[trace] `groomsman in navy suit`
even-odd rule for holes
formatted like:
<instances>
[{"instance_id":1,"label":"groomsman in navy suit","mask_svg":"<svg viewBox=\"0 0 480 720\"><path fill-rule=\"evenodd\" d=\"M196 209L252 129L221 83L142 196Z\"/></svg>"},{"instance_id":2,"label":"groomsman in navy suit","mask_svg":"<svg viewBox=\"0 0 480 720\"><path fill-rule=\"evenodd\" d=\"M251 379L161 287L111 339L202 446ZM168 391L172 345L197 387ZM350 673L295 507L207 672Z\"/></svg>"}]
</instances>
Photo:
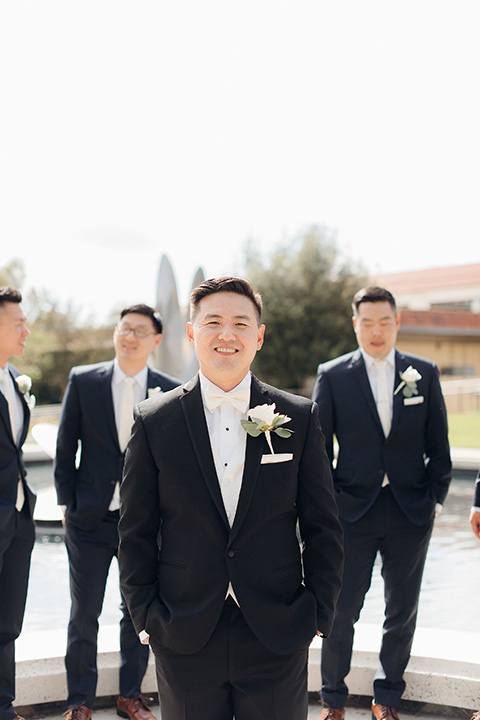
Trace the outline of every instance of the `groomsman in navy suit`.
<instances>
[{"instance_id":1,"label":"groomsman in navy suit","mask_svg":"<svg viewBox=\"0 0 480 720\"><path fill-rule=\"evenodd\" d=\"M97 647L98 621L102 608L110 564L118 549L119 489L122 473L125 447L130 436L134 405L149 396L166 392L180 384L176 379L147 367L147 360L162 340L162 320L159 314L146 305L136 305L123 309L113 335L115 357L113 361L72 368L65 394L59 428L55 466L55 481L59 505L63 506L65 515L65 538L70 568L71 610L68 632L66 663L68 692L67 705L67 720L89 720L92 714L97 682ZM117 700L117 714L135 720L156 720L141 694L141 683L147 668L148 648L139 642L126 607L122 600L122 618L120 624L120 694ZM80 461L77 467L76 457L80 447Z\"/></svg>"},{"instance_id":2,"label":"groomsman in navy suit","mask_svg":"<svg viewBox=\"0 0 480 720\"><path fill-rule=\"evenodd\" d=\"M30 417L28 389L23 383L21 389L15 379L20 377L19 371L7 362L11 356L22 356L30 332L26 326L26 318L21 305L22 298L19 292L7 287L0 287L0 294L0 720L14 720L19 717L13 706L15 695L15 667L14 644L21 631L25 609L31 556L35 535L33 516L35 495L25 478L26 472L23 460L22 447L26 439Z\"/></svg>"},{"instance_id":3,"label":"groomsman in navy suit","mask_svg":"<svg viewBox=\"0 0 480 720\"><path fill-rule=\"evenodd\" d=\"M385 591L385 618L379 668L374 678L372 715L379 720L398 720L396 709L405 687L403 674L409 659L415 627L422 575L435 515L441 510L451 479L451 470L446 413L436 365L428 360L396 350L395 345L400 322L394 298L387 289L368 287L358 292L353 299L353 324L359 346L357 350L319 366L313 398L318 404L320 420L333 470L334 485L345 541L345 570L332 633L322 644L322 699L325 705L320 720L343 720L348 690L345 680L350 668L354 629L370 584L375 557L380 553ZM338 443L338 457L334 465L334 436Z\"/></svg>"}]
</instances>

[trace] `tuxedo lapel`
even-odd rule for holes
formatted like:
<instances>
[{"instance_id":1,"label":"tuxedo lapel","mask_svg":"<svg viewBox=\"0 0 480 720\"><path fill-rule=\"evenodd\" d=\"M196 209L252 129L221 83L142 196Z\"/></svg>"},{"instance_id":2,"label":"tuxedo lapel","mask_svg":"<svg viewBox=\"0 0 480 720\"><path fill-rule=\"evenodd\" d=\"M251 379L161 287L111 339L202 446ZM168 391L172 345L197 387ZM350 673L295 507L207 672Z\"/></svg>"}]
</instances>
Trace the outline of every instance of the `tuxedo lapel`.
<instances>
[{"instance_id":1,"label":"tuxedo lapel","mask_svg":"<svg viewBox=\"0 0 480 720\"><path fill-rule=\"evenodd\" d=\"M255 438L249 435L247 437L245 461L241 487L238 504L231 533L231 539L235 536L242 524L247 514L256 485L261 461L261 457L264 452L268 452L268 447L263 433L260 436ZM266 391L256 377L252 375L250 408L263 404L269 404L272 402Z\"/></svg>"},{"instance_id":2,"label":"tuxedo lapel","mask_svg":"<svg viewBox=\"0 0 480 720\"><path fill-rule=\"evenodd\" d=\"M1 391L0 394L0 416L5 424L9 436L14 444L20 448L21 448L27 436L30 419L30 411L24 396L20 391L16 382L15 377L11 370L9 368L9 374L12 379L14 391L20 399L23 412L23 421L21 431L16 443L14 442L7 399Z\"/></svg>"},{"instance_id":3,"label":"tuxedo lapel","mask_svg":"<svg viewBox=\"0 0 480 720\"><path fill-rule=\"evenodd\" d=\"M118 445L118 434L115 419L112 390L112 385L113 368L114 366L113 361L100 369L98 379L100 387L97 396L101 404L101 408L97 407L95 412L104 413L106 418L106 426L116 444Z\"/></svg>"},{"instance_id":4,"label":"tuxedo lapel","mask_svg":"<svg viewBox=\"0 0 480 720\"><path fill-rule=\"evenodd\" d=\"M395 376L393 393L395 391L401 382L400 373L407 369L409 364L404 355L397 351L395 351ZM393 397L392 430L397 425L400 419L404 400L404 396L401 390Z\"/></svg>"},{"instance_id":5,"label":"tuxedo lapel","mask_svg":"<svg viewBox=\"0 0 480 720\"><path fill-rule=\"evenodd\" d=\"M12 442L13 440L9 412L8 406L8 402L2 391L0 391L0 416L5 425L7 431L10 437L12 437Z\"/></svg>"},{"instance_id":6,"label":"tuxedo lapel","mask_svg":"<svg viewBox=\"0 0 480 720\"><path fill-rule=\"evenodd\" d=\"M357 350L351 360L351 367L362 394L369 409L375 421L383 434L383 429L368 377L363 357L360 351Z\"/></svg>"},{"instance_id":7,"label":"tuxedo lapel","mask_svg":"<svg viewBox=\"0 0 480 720\"><path fill-rule=\"evenodd\" d=\"M154 374L150 368L148 368L147 375L147 387L146 392L145 399L148 399L149 395L148 393L149 389L152 389L156 387L160 387L160 391L163 392L163 391L159 383L156 379Z\"/></svg>"},{"instance_id":8,"label":"tuxedo lapel","mask_svg":"<svg viewBox=\"0 0 480 720\"><path fill-rule=\"evenodd\" d=\"M16 382L14 380L14 385L16 393L20 398L23 411L23 420L22 429L19 437L17 443L20 448L22 447L27 435L30 421L30 409L26 401L25 397L20 391Z\"/></svg>"},{"instance_id":9,"label":"tuxedo lapel","mask_svg":"<svg viewBox=\"0 0 480 720\"><path fill-rule=\"evenodd\" d=\"M184 393L180 400L190 438L205 482L215 505L226 525L229 526L222 497L214 462L207 425L204 412L198 376L183 387Z\"/></svg>"}]
</instances>

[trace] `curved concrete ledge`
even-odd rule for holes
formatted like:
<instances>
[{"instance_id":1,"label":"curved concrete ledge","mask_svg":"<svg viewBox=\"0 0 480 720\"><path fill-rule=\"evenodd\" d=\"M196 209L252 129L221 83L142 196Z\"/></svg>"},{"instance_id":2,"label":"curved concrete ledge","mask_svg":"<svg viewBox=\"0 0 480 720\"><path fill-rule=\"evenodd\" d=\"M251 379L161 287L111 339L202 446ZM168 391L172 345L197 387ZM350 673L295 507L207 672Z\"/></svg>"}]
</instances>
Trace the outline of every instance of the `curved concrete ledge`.
<instances>
[{"instance_id":1,"label":"curved concrete ledge","mask_svg":"<svg viewBox=\"0 0 480 720\"><path fill-rule=\"evenodd\" d=\"M480 694L480 657L478 653L480 635L418 628L415 637L412 657L406 672L407 686L403 700L472 711L478 709ZM20 654L25 656L17 662L17 707L32 706L65 701L67 693L63 654L59 656L60 648L65 646L65 633L57 630L52 633L43 632L29 638L20 638ZM351 695L371 697L373 677L378 666L378 652L381 636L381 627L359 623L356 627L356 632L352 668L347 681ZM98 656L99 678L97 693L98 698L118 695L118 671L119 665L118 638L118 626L101 628L99 639L100 651ZM321 639L315 639L311 646L309 664L309 692L319 692L321 687L320 670ZM153 654L151 654L148 670L144 680L142 691L147 695L157 692ZM35 658L35 654L51 655L51 657Z\"/></svg>"}]
</instances>

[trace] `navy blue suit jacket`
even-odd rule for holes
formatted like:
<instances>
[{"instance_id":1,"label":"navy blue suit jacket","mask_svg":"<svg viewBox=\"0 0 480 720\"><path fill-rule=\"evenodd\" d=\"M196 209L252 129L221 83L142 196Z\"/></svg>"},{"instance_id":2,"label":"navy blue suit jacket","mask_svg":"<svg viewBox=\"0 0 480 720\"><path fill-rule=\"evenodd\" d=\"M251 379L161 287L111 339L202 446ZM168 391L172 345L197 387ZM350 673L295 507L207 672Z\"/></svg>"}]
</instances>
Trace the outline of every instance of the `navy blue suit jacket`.
<instances>
[{"instance_id":1,"label":"navy blue suit jacket","mask_svg":"<svg viewBox=\"0 0 480 720\"><path fill-rule=\"evenodd\" d=\"M111 386L114 361L72 368L64 398L58 434L55 464L55 481L58 504L66 506L66 515L71 523L85 529L93 529L101 522L108 510L116 483L121 481L124 457L119 447ZM177 387L180 381L148 367L147 388L159 387L165 392ZM77 470L75 463L76 454L80 443L81 449L80 463Z\"/></svg>"},{"instance_id":2,"label":"navy blue suit jacket","mask_svg":"<svg viewBox=\"0 0 480 720\"><path fill-rule=\"evenodd\" d=\"M276 411L292 417L288 426L294 433L287 439L271 434L275 453L292 453L292 460L262 465L261 456L270 453L265 436L247 437L245 465L237 510L232 528L227 519L210 444L198 377L169 394L138 404L131 441L127 449L121 499L119 563L122 590L138 633L145 628L153 639L179 652L191 653L203 648L217 625L231 581L245 619L258 638L275 653L288 653L308 644L318 629L327 635L331 630L336 599L340 588L343 557L341 531L317 408L311 401L278 390L252 378L250 407L276 402ZM297 521L301 542L297 535Z\"/></svg>"},{"instance_id":3,"label":"navy blue suit jacket","mask_svg":"<svg viewBox=\"0 0 480 720\"><path fill-rule=\"evenodd\" d=\"M15 390L21 399L24 412L24 420L22 430L17 443L14 442L10 421L8 402L0 391L0 537L11 534L14 529L18 479L22 479L28 511L32 518L36 497L34 491L26 481L26 470L24 465L22 448L27 435L30 419L30 410L23 395L19 390L16 382L14 382ZM21 374L16 368L9 364L7 366L13 379Z\"/></svg>"},{"instance_id":4,"label":"navy blue suit jacket","mask_svg":"<svg viewBox=\"0 0 480 720\"><path fill-rule=\"evenodd\" d=\"M476 480L475 487L473 505L473 506L478 507L480 507L480 470L479 472Z\"/></svg>"},{"instance_id":5,"label":"navy blue suit jacket","mask_svg":"<svg viewBox=\"0 0 480 720\"><path fill-rule=\"evenodd\" d=\"M401 390L393 397L393 413L391 431L385 438L361 352L357 350L319 366L317 378L312 397L318 403L320 421L326 440L327 453L333 464L334 435L338 442L338 457L333 473L336 496L341 517L350 522L358 520L371 506L380 492L385 472L390 480L391 490L404 514L416 525L422 525L433 518L436 503L443 503L451 478L451 464L448 439L446 412L436 365L430 361L410 354L395 351L395 390L401 381L399 373L411 365L423 376L417 383L418 398L411 404Z\"/></svg>"}]
</instances>

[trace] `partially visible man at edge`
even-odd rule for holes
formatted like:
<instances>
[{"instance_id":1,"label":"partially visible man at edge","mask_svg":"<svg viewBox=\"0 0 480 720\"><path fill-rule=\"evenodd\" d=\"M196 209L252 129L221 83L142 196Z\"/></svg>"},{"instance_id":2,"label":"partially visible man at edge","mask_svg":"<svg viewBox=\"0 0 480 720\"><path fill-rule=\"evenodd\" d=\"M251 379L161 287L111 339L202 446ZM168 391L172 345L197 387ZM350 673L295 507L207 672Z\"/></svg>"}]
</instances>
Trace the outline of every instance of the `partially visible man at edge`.
<instances>
[{"instance_id":1,"label":"partially visible man at edge","mask_svg":"<svg viewBox=\"0 0 480 720\"><path fill-rule=\"evenodd\" d=\"M30 418L30 410L28 402L28 386L24 384L21 389L16 380L21 373L7 361L10 357L23 355L29 331L26 325L26 317L21 305L22 297L18 291L8 287L0 287L0 294L0 720L14 720L19 717L13 706L15 698L15 641L21 632L26 602L31 555L35 537L33 517L35 494L27 482L22 450L27 435Z\"/></svg>"},{"instance_id":2,"label":"partially visible man at edge","mask_svg":"<svg viewBox=\"0 0 480 720\"><path fill-rule=\"evenodd\" d=\"M127 452L122 491L119 558L122 586L137 632L149 635L156 662L162 720L296 720L307 718L307 661L309 644L316 633L328 635L340 584L342 560L341 535L328 462L315 404L260 382L250 373L250 365L263 343L265 326L261 322L261 299L248 282L231 276L204 281L191 292L191 319L186 331L200 363L199 376L169 394L140 404ZM241 423L259 412L270 426L275 412L288 417L289 438L271 432L271 448L265 432L250 436ZM302 543L297 540L297 520Z\"/></svg>"},{"instance_id":3,"label":"partially visible man at edge","mask_svg":"<svg viewBox=\"0 0 480 720\"><path fill-rule=\"evenodd\" d=\"M395 347L400 320L392 294L384 288L366 287L353 297L353 325L359 346L357 350L319 366L313 398L318 404L320 421L325 436L327 452L333 465L333 437L338 440L338 454L333 477L340 517L344 531L345 565L342 588L338 601L331 636L322 643L322 700L325 704L320 720L343 720L348 692L345 680L350 668L354 631L370 582L376 554L380 552L385 592L385 615L379 666L373 682L372 716L377 720L398 720L397 707L405 687L403 675L408 662L415 629L422 575L435 515L441 510L451 479L451 469L446 412L436 365L431 361L399 351Z\"/></svg>"},{"instance_id":4,"label":"partially visible man at edge","mask_svg":"<svg viewBox=\"0 0 480 720\"><path fill-rule=\"evenodd\" d=\"M161 344L163 327L161 315L148 305L141 304L124 308L113 334L115 360L72 368L64 398L58 435L55 465L55 481L59 505L63 506L65 518L65 541L69 558L71 606L65 663L67 674L67 720L90 720L97 686L97 647L98 621L102 608L107 578L111 561L118 551L119 485L122 473L125 448L130 435L134 405L153 393L165 392L177 386L179 381L146 366L150 355ZM120 652L119 693L116 713L131 720L156 720L141 693L141 683L147 668L148 648L139 643L126 606L122 600L122 618L120 624ZM80 465L76 468L76 456L81 446Z\"/></svg>"}]
</instances>

